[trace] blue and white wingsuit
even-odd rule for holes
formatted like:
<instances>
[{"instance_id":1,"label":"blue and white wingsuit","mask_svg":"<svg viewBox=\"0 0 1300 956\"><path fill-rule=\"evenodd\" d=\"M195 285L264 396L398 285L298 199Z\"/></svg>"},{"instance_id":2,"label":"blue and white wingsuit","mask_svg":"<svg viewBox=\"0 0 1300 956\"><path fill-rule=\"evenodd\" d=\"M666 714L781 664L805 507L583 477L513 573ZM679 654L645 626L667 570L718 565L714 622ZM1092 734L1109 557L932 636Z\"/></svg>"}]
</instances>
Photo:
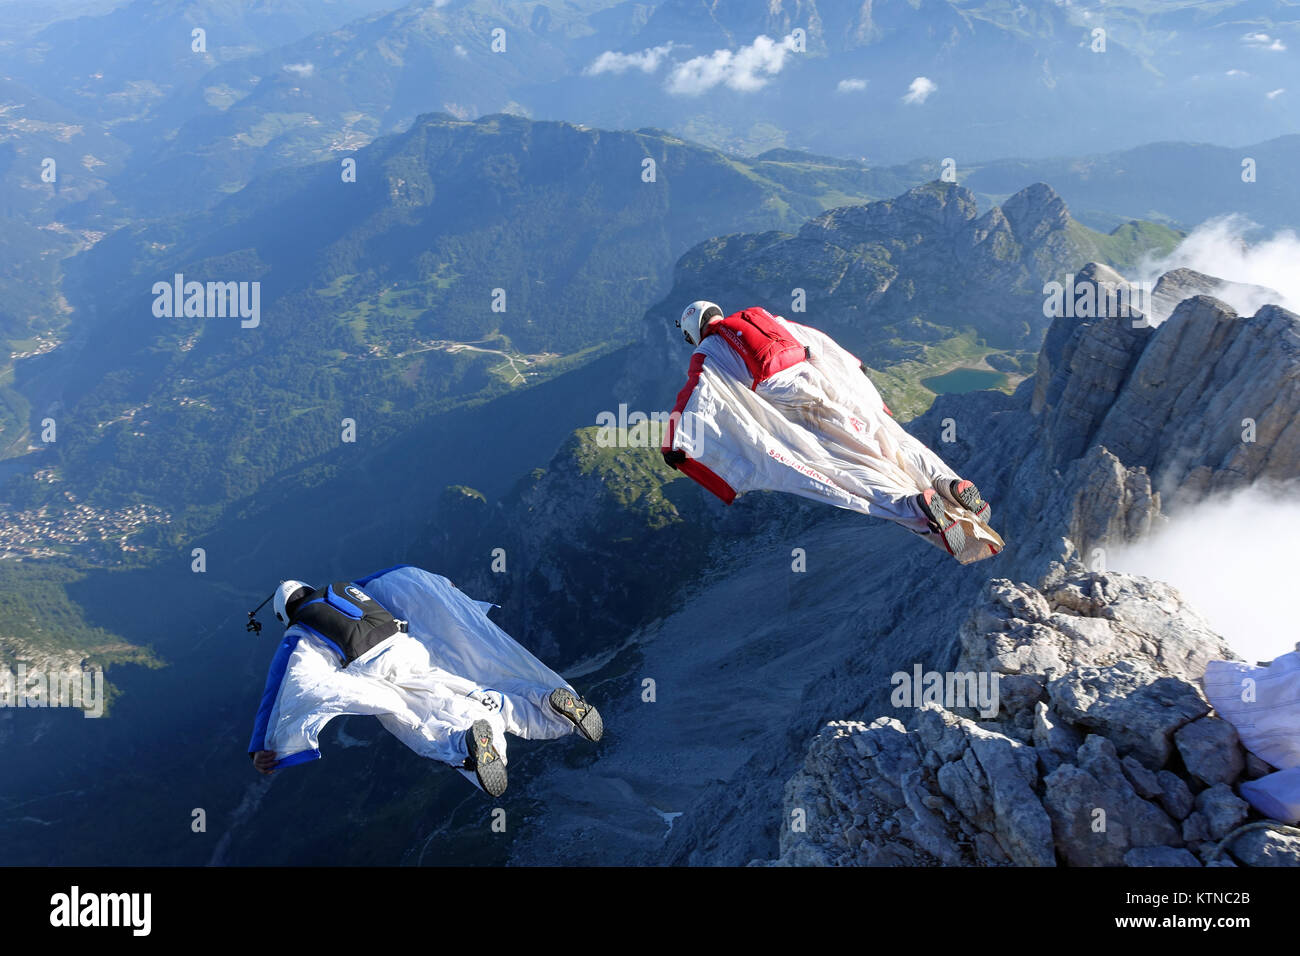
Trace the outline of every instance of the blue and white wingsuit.
<instances>
[{"instance_id":1,"label":"blue and white wingsuit","mask_svg":"<svg viewBox=\"0 0 1300 956\"><path fill-rule=\"evenodd\" d=\"M468 755L464 734L476 720L487 720L492 727L495 747L506 762L505 733L528 739L554 739L574 732L576 726L547 703L552 690L573 687L487 618L491 604L474 601L441 576L412 566L396 566L350 583L345 590L369 598L406 623L407 633L394 633L349 662L346 653L325 635L296 620L287 630L273 658L248 752L271 751L277 755L274 770L320 758L318 738L328 721L341 714L376 715L383 726L417 754L454 766L479 787L474 774L460 768Z\"/></svg>"}]
</instances>

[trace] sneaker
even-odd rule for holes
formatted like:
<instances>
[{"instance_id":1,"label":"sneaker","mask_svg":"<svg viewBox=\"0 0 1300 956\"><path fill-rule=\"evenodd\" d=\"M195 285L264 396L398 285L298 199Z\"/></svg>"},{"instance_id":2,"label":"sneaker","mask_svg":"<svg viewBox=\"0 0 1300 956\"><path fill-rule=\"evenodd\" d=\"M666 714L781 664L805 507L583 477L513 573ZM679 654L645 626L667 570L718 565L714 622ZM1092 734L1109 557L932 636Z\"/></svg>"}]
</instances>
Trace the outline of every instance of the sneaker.
<instances>
[{"instance_id":1,"label":"sneaker","mask_svg":"<svg viewBox=\"0 0 1300 956\"><path fill-rule=\"evenodd\" d=\"M474 722L470 730L466 732L466 744L469 755L465 769L474 771L481 786L491 796L499 796L506 790L507 780L505 764L493 743L493 735L490 723L485 720L479 720Z\"/></svg>"},{"instance_id":2,"label":"sneaker","mask_svg":"<svg viewBox=\"0 0 1300 956\"><path fill-rule=\"evenodd\" d=\"M971 481L962 479L954 479L949 482L949 489L952 498L987 524L991 519L991 507L982 499L977 488Z\"/></svg>"},{"instance_id":3,"label":"sneaker","mask_svg":"<svg viewBox=\"0 0 1300 956\"><path fill-rule=\"evenodd\" d=\"M966 542L965 533L956 520L947 516L942 496L931 487L915 497L919 507L929 525L931 533L938 534L946 550L955 557L964 549Z\"/></svg>"},{"instance_id":4,"label":"sneaker","mask_svg":"<svg viewBox=\"0 0 1300 956\"><path fill-rule=\"evenodd\" d=\"M603 721L597 709L567 688L563 687L553 690L549 698L550 705L556 712L568 719L585 738L591 741L599 741L603 734Z\"/></svg>"}]
</instances>

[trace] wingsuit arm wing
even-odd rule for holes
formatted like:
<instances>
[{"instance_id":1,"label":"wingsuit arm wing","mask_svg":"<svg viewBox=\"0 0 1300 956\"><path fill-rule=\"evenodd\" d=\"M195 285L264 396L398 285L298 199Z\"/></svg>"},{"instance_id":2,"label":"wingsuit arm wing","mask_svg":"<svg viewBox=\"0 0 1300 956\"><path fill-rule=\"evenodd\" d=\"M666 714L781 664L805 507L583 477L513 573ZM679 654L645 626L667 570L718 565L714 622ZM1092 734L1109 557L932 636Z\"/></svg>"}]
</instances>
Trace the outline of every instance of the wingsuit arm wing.
<instances>
[{"instance_id":1,"label":"wingsuit arm wing","mask_svg":"<svg viewBox=\"0 0 1300 956\"><path fill-rule=\"evenodd\" d=\"M320 758L318 736L329 721L342 714L369 715L391 715L396 720L416 726L419 722L398 694L381 683L344 671L331 653L298 631L290 628L273 658L249 746L250 756L265 750L278 755L273 770Z\"/></svg>"},{"instance_id":2,"label":"wingsuit arm wing","mask_svg":"<svg viewBox=\"0 0 1300 956\"><path fill-rule=\"evenodd\" d=\"M870 381L869 369L857 356L845 349L829 336L819 330L786 320L800 342L810 349L810 361L817 365L832 361L847 370L855 367ZM882 398L881 405L884 411L892 417L892 412Z\"/></svg>"}]
</instances>

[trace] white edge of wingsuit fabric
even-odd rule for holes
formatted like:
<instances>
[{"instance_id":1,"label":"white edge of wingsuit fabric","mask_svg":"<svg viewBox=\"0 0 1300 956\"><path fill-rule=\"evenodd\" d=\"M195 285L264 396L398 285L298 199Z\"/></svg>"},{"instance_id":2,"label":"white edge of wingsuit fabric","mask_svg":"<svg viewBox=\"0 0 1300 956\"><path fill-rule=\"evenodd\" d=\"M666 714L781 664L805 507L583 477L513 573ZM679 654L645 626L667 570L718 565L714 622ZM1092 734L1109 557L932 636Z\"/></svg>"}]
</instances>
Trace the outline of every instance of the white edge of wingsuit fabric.
<instances>
[{"instance_id":1,"label":"white edge of wingsuit fabric","mask_svg":"<svg viewBox=\"0 0 1300 956\"><path fill-rule=\"evenodd\" d=\"M822 387L822 403L815 416L802 414L798 404L781 404L799 423L792 422L773 406L783 398L780 381L769 396L753 391L745 379L722 373L718 367L732 368L735 362L715 361L718 345L711 336L697 350L707 355L696 386L686 406L672 445L718 474L738 494L759 490L793 493L864 514L895 520L902 515L900 507L873 502L860 493L865 481L896 496L918 494L932 483L903 452L903 445L915 442L883 409L883 401L854 358L821 332L786 322L797 339L810 347L816 373L805 379ZM966 532L968 545L955 557L963 565L989 557L1003 548L1002 538L985 523L946 497L944 502ZM947 553L935 535L921 535L923 539Z\"/></svg>"},{"instance_id":2,"label":"white edge of wingsuit fabric","mask_svg":"<svg viewBox=\"0 0 1300 956\"><path fill-rule=\"evenodd\" d=\"M410 566L391 570L363 585L363 589L399 618L409 621L410 635L425 645L434 666L475 683L480 689L497 691L505 697L506 724L511 733L529 739L553 739L574 732L573 724L549 707L549 693L560 686L574 690L565 680L485 616L493 605L472 600L442 576Z\"/></svg>"},{"instance_id":3,"label":"white edge of wingsuit fabric","mask_svg":"<svg viewBox=\"0 0 1300 956\"><path fill-rule=\"evenodd\" d=\"M1244 746L1254 754L1279 770L1256 780L1243 782L1239 788L1242 796L1264 815L1289 823L1300 821L1300 649L1299 645L1297 650L1281 656L1265 666L1254 666L1242 662L1217 660L1208 662L1203 680L1206 695L1219 715L1233 724ZM1253 682L1253 701L1242 700L1248 680Z\"/></svg>"},{"instance_id":4,"label":"white edge of wingsuit fabric","mask_svg":"<svg viewBox=\"0 0 1300 956\"><path fill-rule=\"evenodd\" d=\"M1300 823L1300 766L1278 771L1255 780L1241 782L1239 789L1243 797L1262 813L1276 820L1292 825Z\"/></svg>"},{"instance_id":5,"label":"white edge of wingsuit fabric","mask_svg":"<svg viewBox=\"0 0 1300 956\"><path fill-rule=\"evenodd\" d=\"M1300 649L1277 657L1269 665L1255 666L1239 661L1214 660L1207 664L1203 682L1207 697L1220 715L1234 724L1244 745L1262 759L1274 766L1283 769L1300 766ZM1244 682L1248 679L1253 682L1253 701L1242 700L1248 686Z\"/></svg>"}]
</instances>

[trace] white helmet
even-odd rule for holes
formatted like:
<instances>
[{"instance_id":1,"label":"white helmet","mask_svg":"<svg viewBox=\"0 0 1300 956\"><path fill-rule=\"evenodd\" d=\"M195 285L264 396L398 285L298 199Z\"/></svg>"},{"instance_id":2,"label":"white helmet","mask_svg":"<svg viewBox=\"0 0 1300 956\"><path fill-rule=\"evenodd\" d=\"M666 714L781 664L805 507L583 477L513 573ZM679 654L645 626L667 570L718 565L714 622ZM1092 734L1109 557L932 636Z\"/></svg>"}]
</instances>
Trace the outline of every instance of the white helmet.
<instances>
[{"instance_id":1,"label":"white helmet","mask_svg":"<svg viewBox=\"0 0 1300 956\"><path fill-rule=\"evenodd\" d=\"M686 343L693 345L698 345L701 339L702 330L707 323L714 318L719 318L723 316L723 312L717 304L704 300L698 300L688 305L675 325L682 330Z\"/></svg>"},{"instance_id":2,"label":"white helmet","mask_svg":"<svg viewBox=\"0 0 1300 956\"><path fill-rule=\"evenodd\" d=\"M273 605L275 617L287 627L289 623L289 615L287 609L287 605L296 598L304 597L314 589L309 585L303 582L294 580L287 580L280 583L275 592ZM299 590L304 590L304 594L298 594Z\"/></svg>"}]
</instances>

